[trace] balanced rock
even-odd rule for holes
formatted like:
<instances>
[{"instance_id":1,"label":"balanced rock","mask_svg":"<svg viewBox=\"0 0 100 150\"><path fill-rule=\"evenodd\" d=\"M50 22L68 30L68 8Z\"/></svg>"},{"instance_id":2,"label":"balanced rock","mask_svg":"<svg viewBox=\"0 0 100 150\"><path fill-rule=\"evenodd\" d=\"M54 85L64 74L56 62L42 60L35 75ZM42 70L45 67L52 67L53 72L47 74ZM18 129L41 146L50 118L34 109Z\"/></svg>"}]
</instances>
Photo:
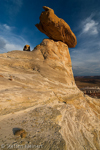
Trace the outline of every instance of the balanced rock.
<instances>
[{"instance_id":1,"label":"balanced rock","mask_svg":"<svg viewBox=\"0 0 100 150\"><path fill-rule=\"evenodd\" d=\"M30 51L30 45L25 45L23 49L23 51Z\"/></svg>"},{"instance_id":2,"label":"balanced rock","mask_svg":"<svg viewBox=\"0 0 100 150\"><path fill-rule=\"evenodd\" d=\"M36 26L39 30L45 34L50 38L56 41L61 41L67 44L69 48L72 48L76 46L77 42L76 36L75 35L71 30L69 26L63 19L59 18L54 14L54 10L48 7L44 6L43 8L45 11L41 13L40 17L39 20L40 18L40 23L38 24L36 24Z\"/></svg>"}]
</instances>

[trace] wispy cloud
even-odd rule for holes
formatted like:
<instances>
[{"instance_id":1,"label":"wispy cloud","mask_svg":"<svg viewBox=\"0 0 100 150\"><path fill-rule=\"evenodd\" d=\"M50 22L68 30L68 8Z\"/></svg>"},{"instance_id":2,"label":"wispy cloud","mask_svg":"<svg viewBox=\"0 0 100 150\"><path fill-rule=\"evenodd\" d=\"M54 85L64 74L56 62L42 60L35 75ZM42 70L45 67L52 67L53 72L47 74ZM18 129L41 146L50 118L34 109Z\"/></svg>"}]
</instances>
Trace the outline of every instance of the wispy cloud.
<instances>
[{"instance_id":1,"label":"wispy cloud","mask_svg":"<svg viewBox=\"0 0 100 150\"><path fill-rule=\"evenodd\" d=\"M12 20L13 20L15 16L19 13L23 4L23 0L3 0L5 1L5 5L4 6L5 10L7 13L11 21Z\"/></svg>"},{"instance_id":2,"label":"wispy cloud","mask_svg":"<svg viewBox=\"0 0 100 150\"><path fill-rule=\"evenodd\" d=\"M83 33L88 33L93 35L98 34L98 30L97 27L98 23L97 23L93 20L88 21L90 22L85 23L84 27L83 28Z\"/></svg>"},{"instance_id":3,"label":"wispy cloud","mask_svg":"<svg viewBox=\"0 0 100 150\"><path fill-rule=\"evenodd\" d=\"M90 74L95 75L100 75L100 50L97 50L97 48L95 49L91 48L92 45L89 46L88 44L87 48L82 49L82 47L78 48L79 49L74 49L71 53L72 64L73 68L74 75L92 75Z\"/></svg>"},{"instance_id":4,"label":"wispy cloud","mask_svg":"<svg viewBox=\"0 0 100 150\"><path fill-rule=\"evenodd\" d=\"M5 32L5 33L10 31L14 29L16 27L12 27L6 24L0 24L0 30L1 32Z\"/></svg>"},{"instance_id":5,"label":"wispy cloud","mask_svg":"<svg viewBox=\"0 0 100 150\"><path fill-rule=\"evenodd\" d=\"M13 27L12 27L6 24L0 24L0 53L1 53L13 50L22 50L24 46L25 45L27 44L32 45L27 41L21 36L14 34L13 30L17 28Z\"/></svg>"},{"instance_id":6,"label":"wispy cloud","mask_svg":"<svg viewBox=\"0 0 100 150\"><path fill-rule=\"evenodd\" d=\"M99 32L99 22L93 19L93 15L91 15L91 16L87 18L81 22L81 28L82 30L80 35L86 34L91 36L92 35L97 35Z\"/></svg>"},{"instance_id":7,"label":"wispy cloud","mask_svg":"<svg viewBox=\"0 0 100 150\"><path fill-rule=\"evenodd\" d=\"M73 69L74 75L100 75L100 33L99 26L100 22L98 18L94 15L92 15L87 18L81 21L80 24L80 25L77 37L78 44L77 44L76 48L75 48L71 50L70 51L72 62Z\"/></svg>"},{"instance_id":8,"label":"wispy cloud","mask_svg":"<svg viewBox=\"0 0 100 150\"><path fill-rule=\"evenodd\" d=\"M3 27L8 30L11 30L10 26L9 26L6 24L4 24Z\"/></svg>"},{"instance_id":9,"label":"wispy cloud","mask_svg":"<svg viewBox=\"0 0 100 150\"><path fill-rule=\"evenodd\" d=\"M4 39L0 37L0 49L4 49L5 45L6 45L6 43L5 39Z\"/></svg>"}]
</instances>

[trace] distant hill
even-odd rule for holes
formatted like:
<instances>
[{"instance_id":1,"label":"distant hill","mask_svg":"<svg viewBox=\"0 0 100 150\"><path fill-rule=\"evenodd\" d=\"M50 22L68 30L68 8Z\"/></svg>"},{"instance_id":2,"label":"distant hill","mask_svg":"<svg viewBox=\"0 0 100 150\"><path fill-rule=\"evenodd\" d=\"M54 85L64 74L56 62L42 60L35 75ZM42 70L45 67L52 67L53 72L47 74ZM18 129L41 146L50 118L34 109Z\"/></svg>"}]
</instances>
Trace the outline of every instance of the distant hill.
<instances>
[{"instance_id":1,"label":"distant hill","mask_svg":"<svg viewBox=\"0 0 100 150\"><path fill-rule=\"evenodd\" d=\"M96 79L100 79L100 76L73 76L77 79L78 78L89 78Z\"/></svg>"},{"instance_id":2,"label":"distant hill","mask_svg":"<svg viewBox=\"0 0 100 150\"><path fill-rule=\"evenodd\" d=\"M75 80L76 84L79 88L83 88L87 86L91 87L98 86L100 87L100 76L75 76Z\"/></svg>"},{"instance_id":3,"label":"distant hill","mask_svg":"<svg viewBox=\"0 0 100 150\"><path fill-rule=\"evenodd\" d=\"M83 91L85 90L82 91L92 97L96 97L100 98L100 92L96 92L96 90L94 90L90 91L91 86L92 88L99 87L100 87L100 76L75 76L75 80L76 84L80 90L81 90L87 87L87 90Z\"/></svg>"}]
</instances>

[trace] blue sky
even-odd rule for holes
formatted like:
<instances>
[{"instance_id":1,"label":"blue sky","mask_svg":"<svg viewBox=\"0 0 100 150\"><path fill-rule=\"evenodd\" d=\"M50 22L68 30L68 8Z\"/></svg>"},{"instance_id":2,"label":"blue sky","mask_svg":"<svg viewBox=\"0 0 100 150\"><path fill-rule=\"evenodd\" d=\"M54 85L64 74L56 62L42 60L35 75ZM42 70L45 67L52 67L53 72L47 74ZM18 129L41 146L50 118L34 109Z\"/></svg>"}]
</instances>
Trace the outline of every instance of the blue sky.
<instances>
[{"instance_id":1,"label":"blue sky","mask_svg":"<svg viewBox=\"0 0 100 150\"><path fill-rule=\"evenodd\" d=\"M45 34L41 33L35 26L35 24L39 23L39 17L41 13L43 10L42 6L47 6L53 9L54 9L56 15L61 18L65 20L68 23L72 30L75 34L77 38L77 45L75 48L71 48L69 49L72 61L72 63L74 75L80 75L78 76L85 75L100 75L100 0L46 0L0 0L0 53L2 53L13 50L22 50L24 46L24 45L29 44L31 47L31 51L37 45L41 43L44 38L48 38Z\"/></svg>"}]
</instances>

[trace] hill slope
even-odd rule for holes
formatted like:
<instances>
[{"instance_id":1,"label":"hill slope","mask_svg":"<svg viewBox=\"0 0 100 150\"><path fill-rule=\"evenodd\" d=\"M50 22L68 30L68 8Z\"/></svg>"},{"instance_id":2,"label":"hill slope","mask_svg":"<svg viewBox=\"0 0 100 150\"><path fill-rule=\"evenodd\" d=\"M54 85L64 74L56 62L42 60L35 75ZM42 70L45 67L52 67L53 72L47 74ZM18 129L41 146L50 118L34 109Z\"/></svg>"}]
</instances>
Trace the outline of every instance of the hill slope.
<instances>
[{"instance_id":1,"label":"hill slope","mask_svg":"<svg viewBox=\"0 0 100 150\"><path fill-rule=\"evenodd\" d=\"M78 89L75 83L73 75L70 56L69 51L67 45L60 41L56 42L52 40L48 39L44 39L42 43L35 48L33 52L19 51L13 51L6 53L0 55L0 119L0 145L4 145L4 150L6 150L9 145L13 145L13 149L18 149L18 145L22 146L25 150L29 144L31 150L33 145L37 150L40 146L42 150L55 150L53 149L62 150L73 150L71 149L80 150L99 150L100 148L100 99L94 99L86 95ZM27 132L27 136L23 139L14 135L14 132L19 128L23 128ZM14 147L15 143L17 146Z\"/></svg>"}]
</instances>

